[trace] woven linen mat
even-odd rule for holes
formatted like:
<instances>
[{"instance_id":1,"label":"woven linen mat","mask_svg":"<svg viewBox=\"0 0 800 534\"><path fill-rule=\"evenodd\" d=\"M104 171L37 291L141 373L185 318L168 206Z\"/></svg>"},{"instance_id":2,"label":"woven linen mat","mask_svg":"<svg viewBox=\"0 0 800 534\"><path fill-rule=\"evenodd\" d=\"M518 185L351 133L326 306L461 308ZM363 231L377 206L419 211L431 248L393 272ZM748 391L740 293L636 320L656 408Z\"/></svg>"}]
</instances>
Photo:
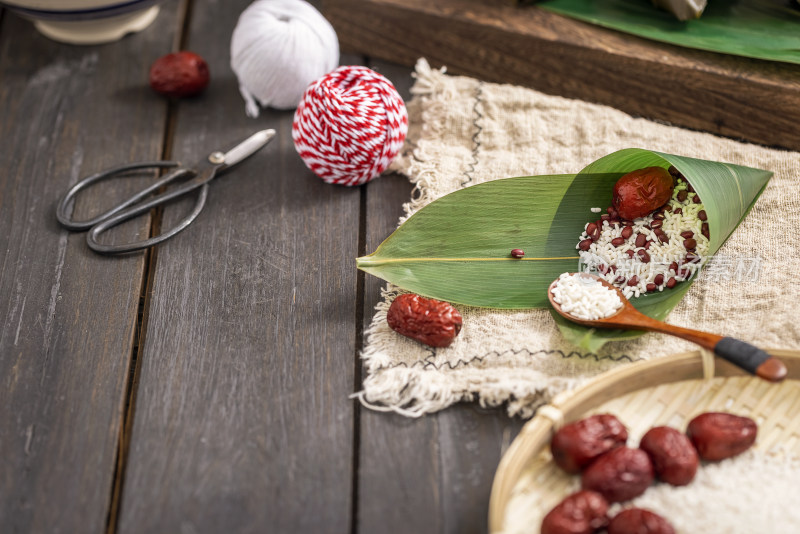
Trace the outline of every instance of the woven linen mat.
<instances>
[{"instance_id":1,"label":"woven linen mat","mask_svg":"<svg viewBox=\"0 0 800 534\"><path fill-rule=\"evenodd\" d=\"M449 76L420 59L417 65L409 110L409 133L402 153L390 168L406 175L416 186L412 200L404 206L407 217L437 198L461 188L499 178L529 175L574 173L600 157L623 148L641 148L771 170L775 175L750 213L667 319L670 323L733 336L765 348L796 348L800 339L800 323L794 318L800 293L798 266L800 215L800 153L776 150L635 118L612 108L553 96L517 86L493 84L466 77ZM548 310L499 310L456 306L463 315L463 329L450 348L435 350L393 332L385 321L389 304L403 290L388 284L367 332L362 357L366 373L362 391L355 395L368 407L414 416L438 411L456 402L475 400L485 407L506 404L509 415L528 417L555 395L617 365L697 349L690 342L659 334L649 334L631 341L609 343L597 354L583 351L563 340Z\"/></svg>"}]
</instances>

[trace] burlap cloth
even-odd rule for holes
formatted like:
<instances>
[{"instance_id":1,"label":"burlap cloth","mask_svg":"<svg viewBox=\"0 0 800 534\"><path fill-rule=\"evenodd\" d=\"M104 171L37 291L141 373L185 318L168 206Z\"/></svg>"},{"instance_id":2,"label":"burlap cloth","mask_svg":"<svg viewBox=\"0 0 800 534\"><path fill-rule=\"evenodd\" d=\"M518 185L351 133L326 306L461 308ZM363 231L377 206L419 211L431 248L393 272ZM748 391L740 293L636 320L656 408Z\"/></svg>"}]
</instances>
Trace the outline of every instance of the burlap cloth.
<instances>
[{"instance_id":1,"label":"burlap cloth","mask_svg":"<svg viewBox=\"0 0 800 534\"><path fill-rule=\"evenodd\" d=\"M466 77L450 76L420 60L417 65L411 100L408 104L410 131L402 154L391 168L406 175L416 186L412 200L404 206L408 216L433 200L457 189L503 177L577 172L601 156L623 148L636 147L772 170L775 175L751 212L707 268L667 319L671 323L737 337L765 348L797 348L800 332L795 310L800 302L800 273L797 268L800 219L800 153L770 149L632 117L613 108L548 95L521 87L488 83ZM386 323L386 310L400 289L388 284L368 330L362 356L367 376L357 397L369 407L415 416L438 411L456 402L474 400L487 407L506 403L508 414L528 417L556 394L620 364L696 349L688 342L658 334L648 334L633 341L609 343L597 355L576 349L562 338L548 310L507 311L459 306L465 325L452 347L435 350L393 332Z\"/></svg>"}]
</instances>

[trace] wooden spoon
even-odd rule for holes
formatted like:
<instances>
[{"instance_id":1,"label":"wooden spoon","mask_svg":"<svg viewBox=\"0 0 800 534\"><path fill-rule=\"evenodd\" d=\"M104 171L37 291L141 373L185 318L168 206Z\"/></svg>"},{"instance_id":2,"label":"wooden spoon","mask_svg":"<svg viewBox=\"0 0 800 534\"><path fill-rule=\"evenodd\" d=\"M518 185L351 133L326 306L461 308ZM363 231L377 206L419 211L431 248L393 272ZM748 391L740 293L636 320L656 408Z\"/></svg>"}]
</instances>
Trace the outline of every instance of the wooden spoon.
<instances>
[{"instance_id":1,"label":"wooden spoon","mask_svg":"<svg viewBox=\"0 0 800 534\"><path fill-rule=\"evenodd\" d=\"M577 273L581 276L596 280L617 293L623 305L618 311L607 317L594 320L580 319L564 311L559 303L554 301L552 290L557 285L558 280L553 281L548 290L548 297L552 305L559 314L571 321L588 327L632 329L659 332L679 337L695 343L749 372L769 381L779 382L787 376L787 368L783 362L752 345L736 339L668 324L644 315L635 308L619 289L600 277L587 273Z\"/></svg>"}]
</instances>

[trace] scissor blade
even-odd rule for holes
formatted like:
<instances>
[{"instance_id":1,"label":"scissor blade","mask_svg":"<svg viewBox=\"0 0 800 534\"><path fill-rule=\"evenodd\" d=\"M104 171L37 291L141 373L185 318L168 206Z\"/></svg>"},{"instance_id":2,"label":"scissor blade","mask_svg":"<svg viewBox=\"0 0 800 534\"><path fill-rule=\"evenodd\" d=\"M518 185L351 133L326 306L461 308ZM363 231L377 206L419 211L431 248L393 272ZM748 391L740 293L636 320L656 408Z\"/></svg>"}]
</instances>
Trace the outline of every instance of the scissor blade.
<instances>
[{"instance_id":1,"label":"scissor blade","mask_svg":"<svg viewBox=\"0 0 800 534\"><path fill-rule=\"evenodd\" d=\"M274 129L265 129L254 134L224 154L223 158L224 164L228 167L232 166L245 159L256 152L270 142L276 133Z\"/></svg>"}]
</instances>

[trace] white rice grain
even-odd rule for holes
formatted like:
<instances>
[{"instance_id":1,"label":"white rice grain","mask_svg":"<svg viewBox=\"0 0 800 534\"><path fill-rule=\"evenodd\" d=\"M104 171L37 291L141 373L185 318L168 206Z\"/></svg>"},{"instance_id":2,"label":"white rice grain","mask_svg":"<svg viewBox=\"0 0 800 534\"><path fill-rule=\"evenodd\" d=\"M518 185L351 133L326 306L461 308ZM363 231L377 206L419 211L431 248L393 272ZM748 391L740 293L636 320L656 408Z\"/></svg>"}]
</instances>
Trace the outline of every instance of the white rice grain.
<instances>
[{"instance_id":1,"label":"white rice grain","mask_svg":"<svg viewBox=\"0 0 800 534\"><path fill-rule=\"evenodd\" d=\"M552 289L554 301L561 305L562 310L575 317L586 320L593 320L607 317L614 314L622 306L622 302L617 293L596 280L576 274L563 273L559 277L558 282Z\"/></svg>"}]
</instances>

